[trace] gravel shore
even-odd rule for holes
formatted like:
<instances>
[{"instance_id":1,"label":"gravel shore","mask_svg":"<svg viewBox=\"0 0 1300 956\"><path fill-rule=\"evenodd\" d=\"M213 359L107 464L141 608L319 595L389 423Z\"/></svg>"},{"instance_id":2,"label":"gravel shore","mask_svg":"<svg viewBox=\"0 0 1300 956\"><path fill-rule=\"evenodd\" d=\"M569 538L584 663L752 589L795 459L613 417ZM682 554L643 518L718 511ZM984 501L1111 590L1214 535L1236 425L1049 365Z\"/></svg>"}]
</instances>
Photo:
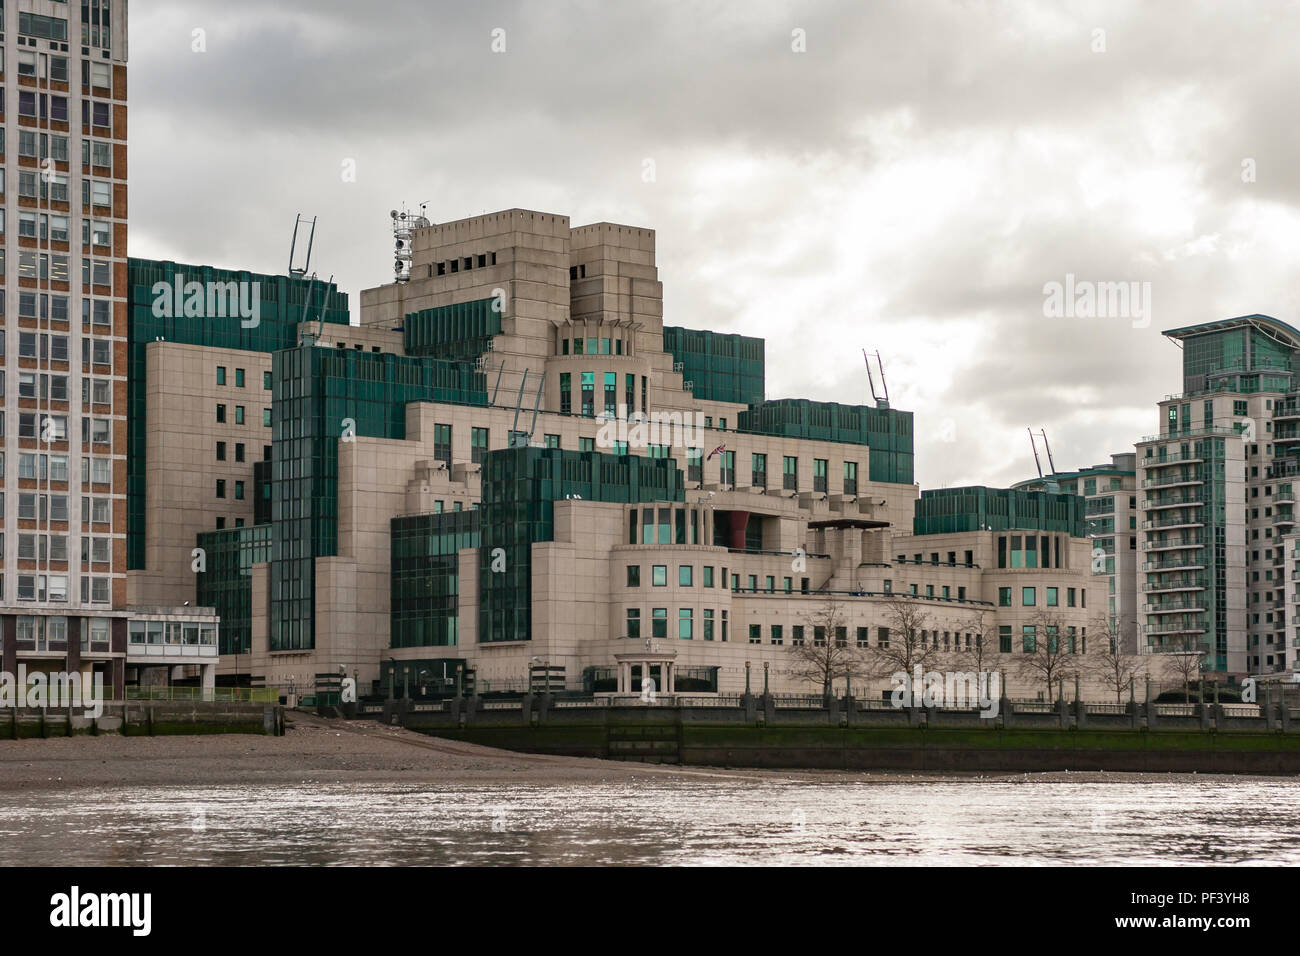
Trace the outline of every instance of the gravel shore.
<instances>
[{"instance_id":1,"label":"gravel shore","mask_svg":"<svg viewBox=\"0 0 1300 956\"><path fill-rule=\"evenodd\" d=\"M456 741L444 740L367 721L328 721L305 715L289 715L286 736L220 735L125 737L114 735L0 741L0 791L44 790L80 787L239 784L289 785L306 783L395 782L437 785L523 782L534 786L682 775L679 769L604 760L521 754Z\"/></svg>"},{"instance_id":2,"label":"gravel shore","mask_svg":"<svg viewBox=\"0 0 1300 956\"><path fill-rule=\"evenodd\" d=\"M510 784L556 786L650 779L751 779L768 781L889 783L952 780L956 775L756 770L662 766L607 760L516 753L458 741L444 740L367 721L329 720L291 713L286 736L216 735L152 737L91 736L0 741L0 791L41 791L87 787L397 783L438 786ZM1169 782L1172 774L1046 773L966 776L1007 781L1114 782Z\"/></svg>"}]
</instances>

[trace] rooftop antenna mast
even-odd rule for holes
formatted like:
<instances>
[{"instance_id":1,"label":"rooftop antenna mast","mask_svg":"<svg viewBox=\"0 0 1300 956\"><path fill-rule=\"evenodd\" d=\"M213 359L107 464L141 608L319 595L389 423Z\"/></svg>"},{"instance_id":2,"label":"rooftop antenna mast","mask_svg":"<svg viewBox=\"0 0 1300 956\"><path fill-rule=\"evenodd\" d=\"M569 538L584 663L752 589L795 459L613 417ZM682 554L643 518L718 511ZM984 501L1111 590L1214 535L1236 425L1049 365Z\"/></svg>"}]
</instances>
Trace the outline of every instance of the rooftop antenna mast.
<instances>
[{"instance_id":1,"label":"rooftop antenna mast","mask_svg":"<svg viewBox=\"0 0 1300 956\"><path fill-rule=\"evenodd\" d=\"M325 303L329 288L333 283L334 276L332 274L328 281L320 310L318 315L316 336L318 340L323 334L323 320ZM317 279L316 273L312 273L309 282L306 299L304 303L303 318L304 324L308 319L308 309L314 290L314 284Z\"/></svg>"},{"instance_id":2,"label":"rooftop antenna mast","mask_svg":"<svg viewBox=\"0 0 1300 956\"><path fill-rule=\"evenodd\" d=\"M528 376L529 370L525 369L522 377L510 435L510 447L528 447L534 433L545 381L545 371L541 373L529 432L524 433L518 432L518 422Z\"/></svg>"},{"instance_id":3,"label":"rooftop antenna mast","mask_svg":"<svg viewBox=\"0 0 1300 956\"><path fill-rule=\"evenodd\" d=\"M289 266L289 277L308 280L299 327L299 342L303 342L312 302L317 275L313 272L309 274L311 252L314 244L314 234L318 219L314 215L309 221L301 214L297 214L295 221L295 225L291 243ZM300 266L295 264L298 234L300 229L304 224L309 225L305 258ZM323 332L323 323L324 301L313 340L318 340ZM334 278L332 274L330 280L331 285Z\"/></svg>"},{"instance_id":4,"label":"rooftop antenna mast","mask_svg":"<svg viewBox=\"0 0 1300 956\"><path fill-rule=\"evenodd\" d=\"M1031 446L1032 447L1039 478L1042 479L1044 476L1041 468L1041 464L1037 450L1035 436L1031 428L1027 427L1027 431L1031 440Z\"/></svg>"},{"instance_id":5,"label":"rooftop antenna mast","mask_svg":"<svg viewBox=\"0 0 1300 956\"><path fill-rule=\"evenodd\" d=\"M288 272L292 276L301 277L305 276L309 268L311 251L314 240L314 234L317 218L313 216L310 222L310 230L307 241L306 257L301 267L296 267L294 263L298 233L300 226L306 221L301 214L297 214L292 240Z\"/></svg>"},{"instance_id":6,"label":"rooftop antenna mast","mask_svg":"<svg viewBox=\"0 0 1300 956\"><path fill-rule=\"evenodd\" d=\"M880 376L882 393L877 393L872 372L871 358L863 348L864 361L866 366L872 398L877 408L889 408L889 398L882 361L879 351L875 351L876 366Z\"/></svg>"},{"instance_id":7,"label":"rooftop antenna mast","mask_svg":"<svg viewBox=\"0 0 1300 956\"><path fill-rule=\"evenodd\" d=\"M1040 429L1040 432L1043 439L1047 455L1049 462L1049 466L1053 475L1057 473L1055 467L1047 437L1044 429Z\"/></svg>"}]
</instances>

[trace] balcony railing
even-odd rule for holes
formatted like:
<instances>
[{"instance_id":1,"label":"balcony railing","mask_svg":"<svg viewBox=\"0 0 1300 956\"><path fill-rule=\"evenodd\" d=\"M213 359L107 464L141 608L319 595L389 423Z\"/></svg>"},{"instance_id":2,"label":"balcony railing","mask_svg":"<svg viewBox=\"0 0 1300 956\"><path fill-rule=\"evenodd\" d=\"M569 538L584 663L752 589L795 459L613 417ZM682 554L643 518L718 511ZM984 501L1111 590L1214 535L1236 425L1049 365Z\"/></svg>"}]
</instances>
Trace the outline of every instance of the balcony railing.
<instances>
[{"instance_id":1,"label":"balcony railing","mask_svg":"<svg viewBox=\"0 0 1300 956\"><path fill-rule=\"evenodd\" d=\"M1186 538L1154 540L1146 542L1142 549L1148 552L1171 550L1183 550L1203 547L1207 540L1202 536L1192 536Z\"/></svg>"},{"instance_id":2,"label":"balcony railing","mask_svg":"<svg viewBox=\"0 0 1300 956\"><path fill-rule=\"evenodd\" d=\"M1173 497L1161 497L1147 498L1144 503L1144 509L1151 510L1178 507L1198 507L1204 504L1203 495L1199 493Z\"/></svg>"},{"instance_id":3,"label":"balcony railing","mask_svg":"<svg viewBox=\"0 0 1300 956\"><path fill-rule=\"evenodd\" d=\"M1175 527L1180 527L1203 526L1205 523L1201 518L1181 517L1179 518L1170 518L1156 519L1143 522L1142 529L1153 529Z\"/></svg>"},{"instance_id":4,"label":"balcony railing","mask_svg":"<svg viewBox=\"0 0 1300 956\"><path fill-rule=\"evenodd\" d=\"M1141 588L1143 592L1150 593L1178 591L1205 590L1209 585L1208 578L1203 576L1193 577L1193 578L1156 582L1147 582L1142 584Z\"/></svg>"},{"instance_id":5,"label":"balcony railing","mask_svg":"<svg viewBox=\"0 0 1300 956\"><path fill-rule=\"evenodd\" d=\"M1178 624L1171 622L1165 622L1160 624L1149 625L1142 625L1142 633L1149 635L1194 634L1202 634L1207 633L1208 629L1203 623L1195 622L1189 623L1185 622Z\"/></svg>"},{"instance_id":6,"label":"balcony railing","mask_svg":"<svg viewBox=\"0 0 1300 956\"><path fill-rule=\"evenodd\" d=\"M1148 603L1143 606L1143 613L1150 614L1183 613L1192 612L1203 612L1205 602L1197 600L1179 600L1171 602L1158 604Z\"/></svg>"},{"instance_id":7,"label":"balcony railing","mask_svg":"<svg viewBox=\"0 0 1300 956\"><path fill-rule=\"evenodd\" d=\"M1199 463L1204 461L1204 456L1199 453L1193 452L1185 455L1178 453L1162 456L1153 456L1142 459L1142 466L1149 469L1162 467L1173 464L1194 462Z\"/></svg>"},{"instance_id":8,"label":"balcony railing","mask_svg":"<svg viewBox=\"0 0 1300 956\"><path fill-rule=\"evenodd\" d=\"M1194 559L1182 559L1159 562L1149 562L1143 565L1143 570L1149 573L1202 570L1205 566L1204 560Z\"/></svg>"},{"instance_id":9,"label":"balcony railing","mask_svg":"<svg viewBox=\"0 0 1300 956\"><path fill-rule=\"evenodd\" d=\"M1143 481L1144 488L1202 484L1206 479L1205 473L1188 475L1175 475L1158 478L1150 478Z\"/></svg>"},{"instance_id":10,"label":"balcony railing","mask_svg":"<svg viewBox=\"0 0 1300 956\"><path fill-rule=\"evenodd\" d=\"M1144 444L1169 441L1175 441L1201 437L1220 436L1231 436L1239 434L1236 429L1228 427L1212 426L1180 432L1175 432L1143 437L1137 444Z\"/></svg>"}]
</instances>

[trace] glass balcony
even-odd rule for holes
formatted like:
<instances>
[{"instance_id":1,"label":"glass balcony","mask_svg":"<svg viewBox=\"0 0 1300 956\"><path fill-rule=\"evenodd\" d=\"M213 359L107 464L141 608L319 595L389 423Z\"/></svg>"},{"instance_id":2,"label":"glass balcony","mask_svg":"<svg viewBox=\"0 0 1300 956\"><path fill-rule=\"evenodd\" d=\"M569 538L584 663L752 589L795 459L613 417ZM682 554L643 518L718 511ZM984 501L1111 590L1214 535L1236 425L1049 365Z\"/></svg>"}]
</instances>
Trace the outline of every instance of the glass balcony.
<instances>
[{"instance_id":1,"label":"glass balcony","mask_svg":"<svg viewBox=\"0 0 1300 956\"><path fill-rule=\"evenodd\" d=\"M1143 550L1149 552L1190 549L1203 547L1207 540L1201 536L1191 536L1184 538L1160 539L1148 541L1144 546Z\"/></svg>"},{"instance_id":2,"label":"glass balcony","mask_svg":"<svg viewBox=\"0 0 1300 956\"><path fill-rule=\"evenodd\" d=\"M1155 510L1168 508L1202 506L1204 496L1198 491L1178 496L1164 497L1155 497L1146 499L1144 506L1147 510Z\"/></svg>"}]
</instances>

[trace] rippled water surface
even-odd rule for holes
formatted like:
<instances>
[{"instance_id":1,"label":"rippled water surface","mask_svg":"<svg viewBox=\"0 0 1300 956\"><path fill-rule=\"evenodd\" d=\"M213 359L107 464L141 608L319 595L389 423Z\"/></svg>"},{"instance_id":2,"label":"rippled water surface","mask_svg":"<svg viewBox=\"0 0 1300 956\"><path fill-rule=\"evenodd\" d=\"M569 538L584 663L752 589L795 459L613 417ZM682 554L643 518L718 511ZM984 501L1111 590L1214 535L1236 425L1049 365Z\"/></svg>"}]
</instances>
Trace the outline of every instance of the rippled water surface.
<instances>
[{"instance_id":1,"label":"rippled water surface","mask_svg":"<svg viewBox=\"0 0 1300 956\"><path fill-rule=\"evenodd\" d=\"M257 865L546 864L981 864L1300 863L1300 820L1294 812L1300 781L1173 777L1167 782L1074 783L991 780L846 783L743 781L530 787L461 787L445 789L403 786L145 788L0 796L0 865L31 864L30 847L38 846L49 863L88 865L177 864Z\"/></svg>"}]
</instances>

